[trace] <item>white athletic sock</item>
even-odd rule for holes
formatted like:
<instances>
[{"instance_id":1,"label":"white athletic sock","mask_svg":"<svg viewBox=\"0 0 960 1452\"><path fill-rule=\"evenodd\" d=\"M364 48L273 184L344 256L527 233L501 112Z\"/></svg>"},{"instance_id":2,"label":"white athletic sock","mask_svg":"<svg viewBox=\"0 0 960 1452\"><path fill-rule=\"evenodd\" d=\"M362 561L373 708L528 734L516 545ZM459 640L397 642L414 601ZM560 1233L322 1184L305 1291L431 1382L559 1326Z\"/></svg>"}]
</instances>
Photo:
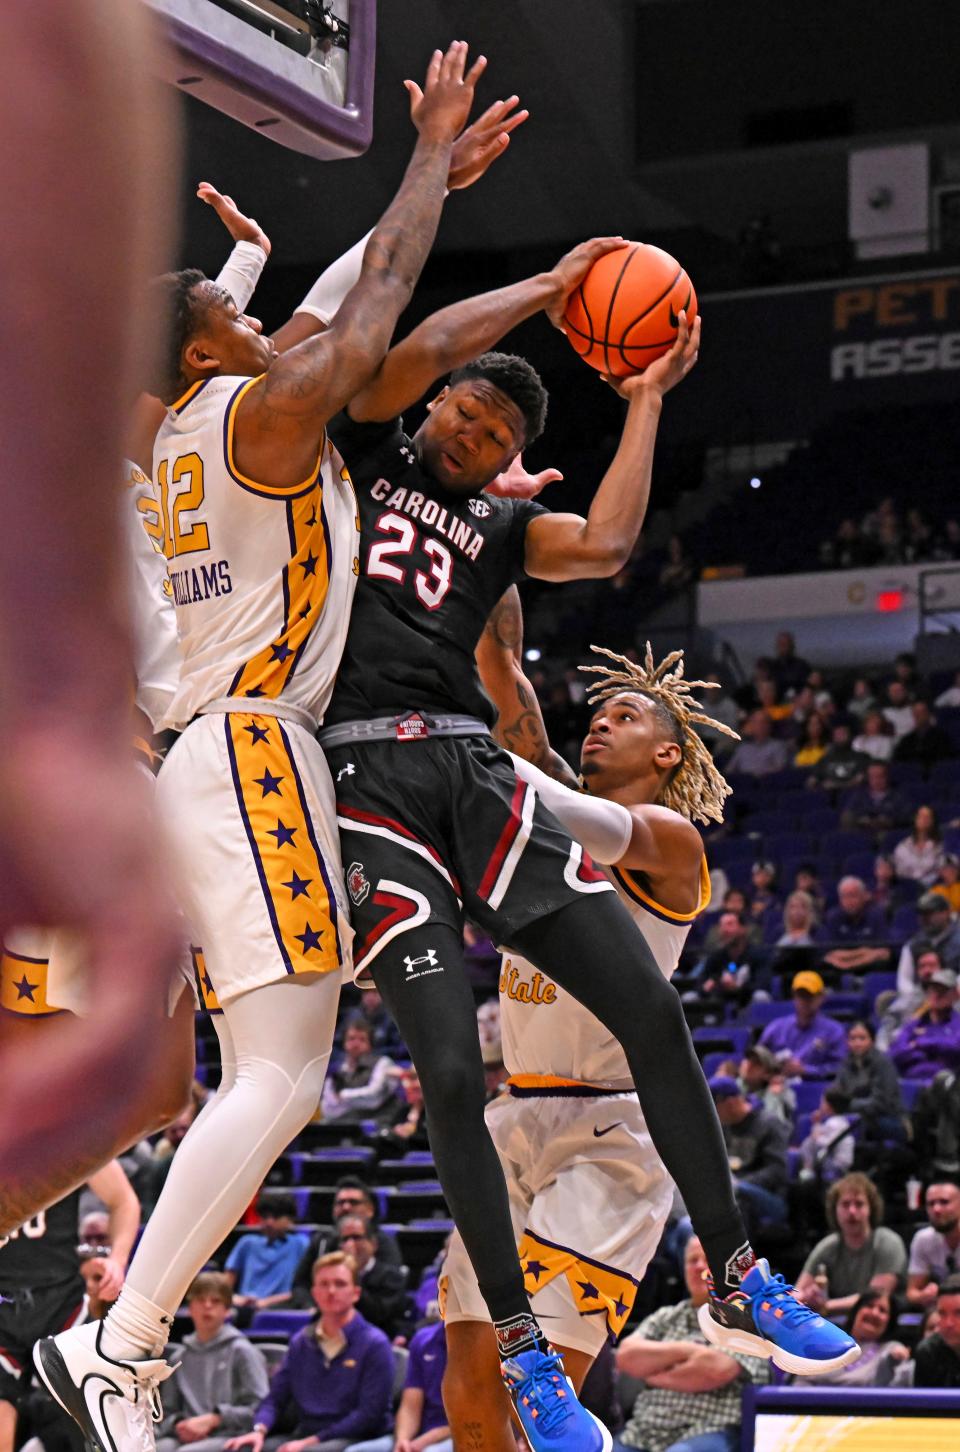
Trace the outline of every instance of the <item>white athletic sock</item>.
<instances>
[{"instance_id":1,"label":"white athletic sock","mask_svg":"<svg viewBox=\"0 0 960 1452\"><path fill-rule=\"evenodd\" d=\"M106 1355L115 1359L145 1359L162 1355L168 1340L172 1317L168 1312L125 1284L115 1304L111 1307L101 1335L101 1349Z\"/></svg>"},{"instance_id":2,"label":"white athletic sock","mask_svg":"<svg viewBox=\"0 0 960 1452\"><path fill-rule=\"evenodd\" d=\"M165 1342L164 1316L173 1318L191 1282L235 1226L275 1160L309 1119L319 1100L335 1025L340 983L337 973L305 982L291 978L244 994L225 1007L220 1041L228 1055L232 1047L236 1077L195 1122L177 1150L162 1193L131 1264L124 1290L106 1319L103 1346L110 1356L134 1359L155 1355L158 1338Z\"/></svg>"}]
</instances>

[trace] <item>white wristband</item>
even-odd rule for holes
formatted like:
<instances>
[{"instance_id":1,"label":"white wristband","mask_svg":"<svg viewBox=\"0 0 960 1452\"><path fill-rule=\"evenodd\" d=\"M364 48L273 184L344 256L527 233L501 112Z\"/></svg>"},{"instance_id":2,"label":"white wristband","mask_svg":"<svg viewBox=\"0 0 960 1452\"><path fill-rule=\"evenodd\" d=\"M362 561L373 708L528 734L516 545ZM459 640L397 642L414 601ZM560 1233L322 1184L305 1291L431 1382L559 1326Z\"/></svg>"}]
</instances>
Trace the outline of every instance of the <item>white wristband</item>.
<instances>
[{"instance_id":1,"label":"white wristband","mask_svg":"<svg viewBox=\"0 0 960 1452\"><path fill-rule=\"evenodd\" d=\"M616 863L623 857L631 840L633 821L630 811L620 804L578 792L556 781L524 759L510 753L517 775L534 787L543 804L600 865Z\"/></svg>"},{"instance_id":2,"label":"white wristband","mask_svg":"<svg viewBox=\"0 0 960 1452\"><path fill-rule=\"evenodd\" d=\"M358 281L367 244L373 229L324 271L313 285L295 312L308 312L327 325L331 322L347 294Z\"/></svg>"},{"instance_id":3,"label":"white wristband","mask_svg":"<svg viewBox=\"0 0 960 1452\"><path fill-rule=\"evenodd\" d=\"M226 263L215 281L230 293L239 311L245 312L267 261L267 255L258 244L239 240L235 245Z\"/></svg>"}]
</instances>

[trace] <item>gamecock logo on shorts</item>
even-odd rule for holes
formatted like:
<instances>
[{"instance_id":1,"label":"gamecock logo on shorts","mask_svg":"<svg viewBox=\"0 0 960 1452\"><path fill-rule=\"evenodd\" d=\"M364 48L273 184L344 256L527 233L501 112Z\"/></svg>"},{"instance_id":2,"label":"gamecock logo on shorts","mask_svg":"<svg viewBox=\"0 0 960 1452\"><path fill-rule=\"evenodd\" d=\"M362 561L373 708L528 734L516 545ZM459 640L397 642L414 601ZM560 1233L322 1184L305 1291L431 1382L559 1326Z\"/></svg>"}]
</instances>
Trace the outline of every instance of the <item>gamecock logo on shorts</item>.
<instances>
[{"instance_id":1,"label":"gamecock logo on shorts","mask_svg":"<svg viewBox=\"0 0 960 1452\"><path fill-rule=\"evenodd\" d=\"M349 895L354 906L359 906L369 896L371 885L363 865L359 862L352 862L347 870L346 875L346 882Z\"/></svg>"}]
</instances>

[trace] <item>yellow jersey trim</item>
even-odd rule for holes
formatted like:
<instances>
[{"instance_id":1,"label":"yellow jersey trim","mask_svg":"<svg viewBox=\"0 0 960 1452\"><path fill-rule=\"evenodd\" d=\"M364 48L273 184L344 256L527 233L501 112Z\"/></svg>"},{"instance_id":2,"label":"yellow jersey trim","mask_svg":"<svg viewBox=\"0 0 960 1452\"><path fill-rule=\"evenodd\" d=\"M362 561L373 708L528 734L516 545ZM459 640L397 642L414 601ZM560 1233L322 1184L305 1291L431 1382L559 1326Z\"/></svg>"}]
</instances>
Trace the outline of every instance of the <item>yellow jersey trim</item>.
<instances>
[{"instance_id":1,"label":"yellow jersey trim","mask_svg":"<svg viewBox=\"0 0 960 1452\"><path fill-rule=\"evenodd\" d=\"M320 474L326 446L326 432L322 435L316 463L310 475L303 481L295 485L275 486L256 481L241 473L236 466L234 459L234 438L236 415L240 404L251 388L261 381L265 374L249 380L239 387L228 404L224 419L224 453L227 470L236 483L261 496L280 499L290 499L307 492L316 486Z\"/></svg>"},{"instance_id":2,"label":"yellow jersey trim","mask_svg":"<svg viewBox=\"0 0 960 1452\"><path fill-rule=\"evenodd\" d=\"M4 948L0 960L0 1007L10 1012L25 1016L43 1016L55 1014L62 1011L50 1004L47 997L49 960L27 957Z\"/></svg>"},{"instance_id":3,"label":"yellow jersey trim","mask_svg":"<svg viewBox=\"0 0 960 1452\"><path fill-rule=\"evenodd\" d=\"M524 1074L511 1075L507 1080L507 1085L520 1088L531 1089L573 1087L593 1087L583 1081L550 1075Z\"/></svg>"},{"instance_id":4,"label":"yellow jersey trim","mask_svg":"<svg viewBox=\"0 0 960 1452\"><path fill-rule=\"evenodd\" d=\"M197 394L206 384L210 379L200 379L191 384L183 394L173 403L169 407L172 412L179 413Z\"/></svg>"},{"instance_id":5,"label":"yellow jersey trim","mask_svg":"<svg viewBox=\"0 0 960 1452\"><path fill-rule=\"evenodd\" d=\"M680 924L693 922L709 905L711 898L711 888L709 872L705 856L702 856L700 866L700 900L698 905L693 911L686 913L676 912L655 901L640 885L633 873L621 868L612 869L616 878L632 898L662 918Z\"/></svg>"}]
</instances>

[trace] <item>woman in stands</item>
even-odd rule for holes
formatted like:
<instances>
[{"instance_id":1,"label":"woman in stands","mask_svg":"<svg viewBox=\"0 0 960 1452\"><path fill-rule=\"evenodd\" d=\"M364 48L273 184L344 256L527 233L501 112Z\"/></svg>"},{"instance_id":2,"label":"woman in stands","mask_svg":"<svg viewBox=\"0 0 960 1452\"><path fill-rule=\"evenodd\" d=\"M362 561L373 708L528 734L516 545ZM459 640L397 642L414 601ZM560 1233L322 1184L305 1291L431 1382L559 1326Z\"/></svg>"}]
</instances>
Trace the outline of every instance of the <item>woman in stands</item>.
<instances>
[{"instance_id":1,"label":"woman in stands","mask_svg":"<svg viewBox=\"0 0 960 1452\"><path fill-rule=\"evenodd\" d=\"M937 879L945 857L941 831L934 809L927 804L918 808L915 815L911 834L898 843L893 854L894 866L898 876L920 882L926 887L930 887Z\"/></svg>"},{"instance_id":2,"label":"woman in stands","mask_svg":"<svg viewBox=\"0 0 960 1452\"><path fill-rule=\"evenodd\" d=\"M851 1315L850 1330L863 1351L858 1360L837 1372L806 1379L807 1384L813 1383L832 1386L885 1387L891 1384L899 1366L910 1361L910 1350L895 1338L897 1327L895 1304L887 1292L871 1288L857 1300Z\"/></svg>"},{"instance_id":3,"label":"woman in stands","mask_svg":"<svg viewBox=\"0 0 960 1452\"><path fill-rule=\"evenodd\" d=\"M823 718L819 711L814 711L807 717L797 744L797 748L794 758L794 765L799 768L816 766L825 753L829 740L827 729Z\"/></svg>"},{"instance_id":4,"label":"woman in stands","mask_svg":"<svg viewBox=\"0 0 960 1452\"><path fill-rule=\"evenodd\" d=\"M873 1030L867 1022L860 1020L851 1024L847 1032L847 1056L839 1068L834 1086L849 1097L851 1113L860 1117L864 1136L871 1139L905 1139L904 1112L898 1075L895 1067L887 1055L876 1047Z\"/></svg>"}]
</instances>

